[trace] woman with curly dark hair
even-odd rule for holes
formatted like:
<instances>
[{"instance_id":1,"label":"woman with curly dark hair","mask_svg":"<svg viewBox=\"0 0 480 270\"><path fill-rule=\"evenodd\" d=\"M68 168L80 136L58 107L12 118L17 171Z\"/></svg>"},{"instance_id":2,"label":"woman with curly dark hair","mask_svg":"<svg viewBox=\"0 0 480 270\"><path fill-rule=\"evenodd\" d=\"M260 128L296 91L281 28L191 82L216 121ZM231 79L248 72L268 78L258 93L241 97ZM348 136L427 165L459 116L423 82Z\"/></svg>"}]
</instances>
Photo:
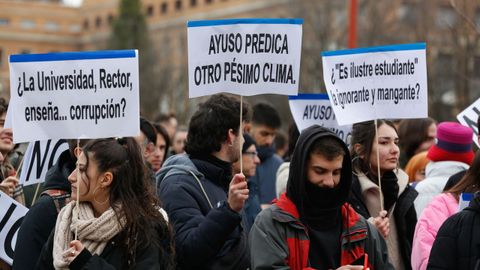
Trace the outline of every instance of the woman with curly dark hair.
<instances>
[{"instance_id":1,"label":"woman with curly dark hair","mask_svg":"<svg viewBox=\"0 0 480 270\"><path fill-rule=\"evenodd\" d=\"M172 236L169 226L160 211L160 204L153 192L153 187L148 178L139 147L133 138L122 138L120 139L99 139L90 141L83 149L83 153L79 157L77 167L68 178L72 185L72 202L66 205L59 214L55 228L43 250L41 257L37 263L37 269L169 269L174 268L173 257ZM80 197L76 195L79 188Z\"/></svg>"}]
</instances>

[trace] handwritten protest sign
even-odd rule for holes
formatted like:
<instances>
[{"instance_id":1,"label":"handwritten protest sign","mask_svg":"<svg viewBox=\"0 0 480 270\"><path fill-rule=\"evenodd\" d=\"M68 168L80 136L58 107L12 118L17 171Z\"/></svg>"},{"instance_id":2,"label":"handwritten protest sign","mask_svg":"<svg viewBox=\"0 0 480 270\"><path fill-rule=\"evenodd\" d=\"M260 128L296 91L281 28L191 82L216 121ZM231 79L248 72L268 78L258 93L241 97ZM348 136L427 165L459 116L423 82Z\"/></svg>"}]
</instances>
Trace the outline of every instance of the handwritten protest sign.
<instances>
[{"instance_id":1,"label":"handwritten protest sign","mask_svg":"<svg viewBox=\"0 0 480 270\"><path fill-rule=\"evenodd\" d=\"M225 92L247 96L265 93L291 95L296 95L298 91L302 37L302 19L229 19L225 20L205 21L194 21L188 22L188 58L189 98L213 94L221 92Z\"/></svg>"},{"instance_id":2,"label":"handwritten protest sign","mask_svg":"<svg viewBox=\"0 0 480 270\"><path fill-rule=\"evenodd\" d=\"M473 103L463 111L457 115L457 119L461 124L471 128L473 131L473 141L478 145L476 146L480 147L478 140L479 133L479 129L480 127L477 126L477 121L480 116L480 98Z\"/></svg>"},{"instance_id":3,"label":"handwritten protest sign","mask_svg":"<svg viewBox=\"0 0 480 270\"><path fill-rule=\"evenodd\" d=\"M13 133L15 143L21 142L54 139L97 138L119 136L135 136L139 134L139 90L138 67L138 53L134 50L120 51L76 52L60 53L17 55L10 56L10 68L11 98L10 102Z\"/></svg>"},{"instance_id":4,"label":"handwritten protest sign","mask_svg":"<svg viewBox=\"0 0 480 270\"><path fill-rule=\"evenodd\" d=\"M289 103L292 115L297 126L300 132L309 127L316 124L327 128L331 130L349 146L350 141L352 126L350 125L339 126L327 94L298 94L298 96L289 96Z\"/></svg>"},{"instance_id":5,"label":"handwritten protest sign","mask_svg":"<svg viewBox=\"0 0 480 270\"><path fill-rule=\"evenodd\" d=\"M322 53L323 73L325 85L339 124L343 125L376 119L389 118L399 119L406 118L423 118L428 116L428 99L426 57L426 46L424 42L414 44L396 45L327 52Z\"/></svg>"},{"instance_id":6,"label":"handwritten protest sign","mask_svg":"<svg viewBox=\"0 0 480 270\"><path fill-rule=\"evenodd\" d=\"M46 141L38 141L29 143L29 144L25 153L24 160L22 167L22 172L19 179L20 183L26 186L42 182L44 182L47 171L56 163L60 155L66 150L68 150L68 143L64 140L50 140Z\"/></svg>"},{"instance_id":7,"label":"handwritten protest sign","mask_svg":"<svg viewBox=\"0 0 480 270\"><path fill-rule=\"evenodd\" d=\"M11 266L13 262L15 243L16 245L17 234L23 219L23 218L28 211L28 209L17 202L1 191L0 194L0 258L6 262Z\"/></svg>"}]
</instances>

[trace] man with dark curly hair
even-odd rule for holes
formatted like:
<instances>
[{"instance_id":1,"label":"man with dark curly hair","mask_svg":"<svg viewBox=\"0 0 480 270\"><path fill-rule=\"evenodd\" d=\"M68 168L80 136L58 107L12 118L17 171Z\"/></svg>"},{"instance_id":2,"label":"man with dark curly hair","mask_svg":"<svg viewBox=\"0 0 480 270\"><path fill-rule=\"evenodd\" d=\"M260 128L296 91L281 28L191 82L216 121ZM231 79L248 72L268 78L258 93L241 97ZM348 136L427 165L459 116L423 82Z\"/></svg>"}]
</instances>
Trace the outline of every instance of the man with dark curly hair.
<instances>
[{"instance_id":1,"label":"man with dark curly hair","mask_svg":"<svg viewBox=\"0 0 480 270\"><path fill-rule=\"evenodd\" d=\"M240 131L240 103L238 99L224 94L218 94L211 97L204 103L200 104L199 108L191 118L185 148L186 154L180 154L170 157L157 175L157 192L163 203L175 232L175 240L178 264L180 269L249 269L249 253L247 247L246 234L242 226L242 218L241 211L249 195L246 180L244 174L235 174L232 178L232 163L240 159L240 150L244 141ZM248 109L244 105L243 115L248 115Z\"/></svg>"}]
</instances>

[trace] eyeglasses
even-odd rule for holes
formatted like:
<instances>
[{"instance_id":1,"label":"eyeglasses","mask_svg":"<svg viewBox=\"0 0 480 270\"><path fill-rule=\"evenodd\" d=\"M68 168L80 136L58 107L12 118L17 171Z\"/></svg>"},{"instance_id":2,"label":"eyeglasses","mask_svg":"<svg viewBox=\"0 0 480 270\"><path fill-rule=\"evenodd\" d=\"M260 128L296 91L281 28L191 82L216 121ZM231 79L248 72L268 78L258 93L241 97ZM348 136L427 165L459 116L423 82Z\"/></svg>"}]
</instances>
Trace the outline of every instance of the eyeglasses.
<instances>
[{"instance_id":1,"label":"eyeglasses","mask_svg":"<svg viewBox=\"0 0 480 270\"><path fill-rule=\"evenodd\" d=\"M258 152L254 151L247 151L242 154L247 155L248 155L252 157L256 157L258 154Z\"/></svg>"}]
</instances>

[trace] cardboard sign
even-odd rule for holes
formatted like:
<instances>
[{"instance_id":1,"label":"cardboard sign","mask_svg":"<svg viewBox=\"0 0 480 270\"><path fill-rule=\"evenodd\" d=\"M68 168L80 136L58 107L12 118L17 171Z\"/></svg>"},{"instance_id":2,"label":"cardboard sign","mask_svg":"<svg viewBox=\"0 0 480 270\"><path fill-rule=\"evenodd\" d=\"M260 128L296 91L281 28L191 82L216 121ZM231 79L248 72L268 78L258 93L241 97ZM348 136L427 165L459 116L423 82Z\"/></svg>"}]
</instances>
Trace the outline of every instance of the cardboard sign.
<instances>
[{"instance_id":1,"label":"cardboard sign","mask_svg":"<svg viewBox=\"0 0 480 270\"><path fill-rule=\"evenodd\" d=\"M428 99L426 53L426 46L424 42L415 44L395 45L338 51L326 52L322 53L323 73L325 85L339 124L343 125L377 119L391 118L395 119L412 118L424 118L428 116Z\"/></svg>"},{"instance_id":2,"label":"cardboard sign","mask_svg":"<svg viewBox=\"0 0 480 270\"><path fill-rule=\"evenodd\" d=\"M457 118L460 123L472 129L473 131L473 141L478 145L476 146L480 147L479 140L478 141L479 132L479 128L477 125L477 121L480 116L480 98L479 98L467 108L463 111L457 115Z\"/></svg>"},{"instance_id":3,"label":"cardboard sign","mask_svg":"<svg viewBox=\"0 0 480 270\"><path fill-rule=\"evenodd\" d=\"M327 94L298 94L298 96L289 96L289 103L292 115L297 126L300 132L309 127L316 124L327 128L331 130L349 146L350 144L352 125L339 126L329 99Z\"/></svg>"},{"instance_id":4,"label":"cardboard sign","mask_svg":"<svg viewBox=\"0 0 480 270\"><path fill-rule=\"evenodd\" d=\"M17 202L4 193L0 191L0 258L12 266L14 254L14 250L17 238L17 234L21 224L24 217L28 211L28 209Z\"/></svg>"},{"instance_id":5,"label":"cardboard sign","mask_svg":"<svg viewBox=\"0 0 480 270\"><path fill-rule=\"evenodd\" d=\"M296 95L298 91L302 38L302 19L229 19L225 20L203 21L194 21L188 22L188 63L189 85L189 98L224 92L247 96L267 93L289 95Z\"/></svg>"},{"instance_id":6,"label":"cardboard sign","mask_svg":"<svg viewBox=\"0 0 480 270\"><path fill-rule=\"evenodd\" d=\"M55 164L63 151L68 150L68 143L64 140L50 140L46 141L38 141L29 143L25 154L19 181L25 186L34 184L44 182L47 171Z\"/></svg>"},{"instance_id":7,"label":"cardboard sign","mask_svg":"<svg viewBox=\"0 0 480 270\"><path fill-rule=\"evenodd\" d=\"M9 106L13 109L9 111L13 132L14 143L42 140L57 139L96 138L122 136L135 136L139 134L139 90L138 53L134 49L125 51L104 51L14 55L10 56L10 70L11 98Z\"/></svg>"}]
</instances>

